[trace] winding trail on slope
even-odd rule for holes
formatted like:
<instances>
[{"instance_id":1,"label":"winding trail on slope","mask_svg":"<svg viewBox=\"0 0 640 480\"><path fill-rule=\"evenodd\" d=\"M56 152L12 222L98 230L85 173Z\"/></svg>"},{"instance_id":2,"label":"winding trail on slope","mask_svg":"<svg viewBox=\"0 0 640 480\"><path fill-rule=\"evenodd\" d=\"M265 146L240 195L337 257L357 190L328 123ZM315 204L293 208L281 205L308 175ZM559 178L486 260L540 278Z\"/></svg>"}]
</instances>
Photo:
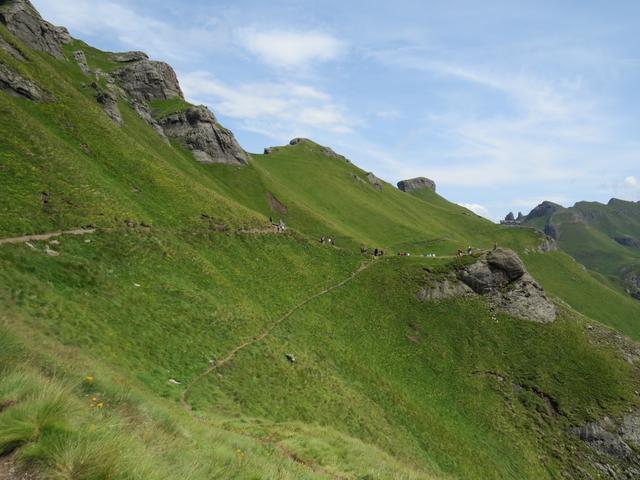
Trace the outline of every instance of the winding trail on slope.
<instances>
[{"instance_id":1,"label":"winding trail on slope","mask_svg":"<svg viewBox=\"0 0 640 480\"><path fill-rule=\"evenodd\" d=\"M79 228L70 230L52 232L14 237L4 238L0 238L0 245L7 244L13 244L22 243L30 241L40 241L62 236L65 235L81 235L92 234L96 232L97 228Z\"/></svg>"},{"instance_id":2,"label":"winding trail on slope","mask_svg":"<svg viewBox=\"0 0 640 480\"><path fill-rule=\"evenodd\" d=\"M338 283L326 288L301 302L293 307L258 335L242 343L234 348L224 357L210 366L204 371L189 382L181 394L180 399L181 404L187 411L191 411L192 408L188 400L188 396L193 387L197 384L204 378L221 367L233 360L239 352L259 342L267 337L278 326L290 317L296 312L314 300L333 291L343 286L352 280L365 270L378 261L376 260L370 260L362 264L350 276Z\"/></svg>"}]
</instances>

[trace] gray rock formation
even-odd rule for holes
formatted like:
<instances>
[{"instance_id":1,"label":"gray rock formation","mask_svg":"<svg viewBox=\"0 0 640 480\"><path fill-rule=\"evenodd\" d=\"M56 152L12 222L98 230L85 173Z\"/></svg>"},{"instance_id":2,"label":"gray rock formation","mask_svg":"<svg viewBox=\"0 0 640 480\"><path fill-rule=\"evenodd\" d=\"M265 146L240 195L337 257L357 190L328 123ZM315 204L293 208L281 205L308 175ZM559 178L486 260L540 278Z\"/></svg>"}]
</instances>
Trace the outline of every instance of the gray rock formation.
<instances>
[{"instance_id":1,"label":"gray rock formation","mask_svg":"<svg viewBox=\"0 0 640 480\"><path fill-rule=\"evenodd\" d=\"M147 103L135 100L131 100L129 104L143 120L147 122L158 134L166 143L168 140L162 127L157 120L153 117L150 109Z\"/></svg>"},{"instance_id":2,"label":"gray rock formation","mask_svg":"<svg viewBox=\"0 0 640 480\"><path fill-rule=\"evenodd\" d=\"M623 246L629 247L640 248L640 241L628 235L620 235L622 236L618 236L614 237L614 240L618 243Z\"/></svg>"},{"instance_id":3,"label":"gray rock formation","mask_svg":"<svg viewBox=\"0 0 640 480\"><path fill-rule=\"evenodd\" d=\"M507 222L511 222L515 221L515 217L513 212L509 212L505 217L504 221L505 220Z\"/></svg>"},{"instance_id":4,"label":"gray rock formation","mask_svg":"<svg viewBox=\"0 0 640 480\"><path fill-rule=\"evenodd\" d=\"M55 101L55 97L50 93L45 91L31 81L26 79L16 72L10 69L5 65L0 63L0 90L14 96L23 97L36 102L50 102Z\"/></svg>"},{"instance_id":5,"label":"gray rock formation","mask_svg":"<svg viewBox=\"0 0 640 480\"><path fill-rule=\"evenodd\" d=\"M403 180L398 182L397 186L400 190L404 192L408 192L419 189L426 188L436 191L436 185L434 181L425 177L418 177L413 179Z\"/></svg>"},{"instance_id":6,"label":"gray rock formation","mask_svg":"<svg viewBox=\"0 0 640 480\"><path fill-rule=\"evenodd\" d=\"M476 295L475 293L470 287L463 283L452 278L435 282L419 291L417 295L418 300L423 301L437 301L460 297Z\"/></svg>"},{"instance_id":7,"label":"gray rock formation","mask_svg":"<svg viewBox=\"0 0 640 480\"><path fill-rule=\"evenodd\" d=\"M88 65L85 53L81 50L79 50L74 52L74 57L80 68L86 75L90 75L91 71Z\"/></svg>"},{"instance_id":8,"label":"gray rock formation","mask_svg":"<svg viewBox=\"0 0 640 480\"><path fill-rule=\"evenodd\" d=\"M135 62L143 60L150 60L147 54L143 52L139 51L131 51L129 52L114 53L109 56L109 59L115 62L122 63L128 63Z\"/></svg>"},{"instance_id":9,"label":"gray rock formation","mask_svg":"<svg viewBox=\"0 0 640 480\"><path fill-rule=\"evenodd\" d=\"M489 253L481 255L476 262L449 274L447 278L435 280L417 293L418 300L438 300L472 294L477 294L487 297L494 306L505 313L517 318L543 323L553 322L556 318L556 308L547 298L542 288L527 271L523 263L516 253L508 249L498 248Z\"/></svg>"},{"instance_id":10,"label":"gray rock formation","mask_svg":"<svg viewBox=\"0 0 640 480\"><path fill-rule=\"evenodd\" d=\"M175 72L168 64L162 62L150 61L145 58L136 61L132 60L123 68L117 71L113 74L124 91L134 100L142 102L146 102L154 100L165 100L177 97L184 98Z\"/></svg>"},{"instance_id":11,"label":"gray rock formation","mask_svg":"<svg viewBox=\"0 0 640 480\"><path fill-rule=\"evenodd\" d=\"M57 27L44 20L33 6L28 0L0 0L0 23L4 24L10 32L32 49L48 53L58 58L64 58L61 45L71 42L71 38L68 31L63 27Z\"/></svg>"},{"instance_id":12,"label":"gray rock formation","mask_svg":"<svg viewBox=\"0 0 640 480\"><path fill-rule=\"evenodd\" d=\"M212 112L203 106L189 108L188 110L170 115L160 120L160 125L168 137L175 138L179 140L192 151L197 160L203 163L221 163L241 165L249 164L249 158L246 152L240 147L232 133L217 122Z\"/></svg>"},{"instance_id":13,"label":"gray rock formation","mask_svg":"<svg viewBox=\"0 0 640 480\"><path fill-rule=\"evenodd\" d=\"M536 218L549 216L558 211L564 209L561 205L548 201L544 201L533 209L532 208L531 212L525 217L527 221Z\"/></svg>"},{"instance_id":14,"label":"gray rock formation","mask_svg":"<svg viewBox=\"0 0 640 480\"><path fill-rule=\"evenodd\" d=\"M8 53L18 60L25 61L26 59L22 52L14 45L10 43L2 37L0 35L0 48Z\"/></svg>"},{"instance_id":15,"label":"gray rock formation","mask_svg":"<svg viewBox=\"0 0 640 480\"><path fill-rule=\"evenodd\" d=\"M96 96L97 102L102 106L105 112L117 125L122 126L123 120L118 104L118 100L117 96L113 93L109 91L105 91L99 90Z\"/></svg>"},{"instance_id":16,"label":"gray rock formation","mask_svg":"<svg viewBox=\"0 0 640 480\"><path fill-rule=\"evenodd\" d=\"M382 190L383 186L383 181L376 176L373 172L368 172L366 176L368 182L372 185L378 190Z\"/></svg>"},{"instance_id":17,"label":"gray rock formation","mask_svg":"<svg viewBox=\"0 0 640 480\"><path fill-rule=\"evenodd\" d=\"M640 414L636 412L624 416L620 419L614 419L606 417L596 422L592 422L570 430L570 434L574 435L587 444L599 457L593 460L594 467L606 474L606 478L630 480L640 478L640 428Z\"/></svg>"}]
</instances>

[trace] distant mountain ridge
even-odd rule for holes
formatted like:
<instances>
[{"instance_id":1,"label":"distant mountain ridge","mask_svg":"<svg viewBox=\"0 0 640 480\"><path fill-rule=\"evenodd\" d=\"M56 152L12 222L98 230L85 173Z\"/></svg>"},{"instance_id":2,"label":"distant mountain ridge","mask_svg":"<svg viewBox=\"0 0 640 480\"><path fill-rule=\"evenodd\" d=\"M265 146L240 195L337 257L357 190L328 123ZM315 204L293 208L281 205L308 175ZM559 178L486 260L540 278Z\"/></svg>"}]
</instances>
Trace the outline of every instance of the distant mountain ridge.
<instances>
[{"instance_id":1,"label":"distant mountain ridge","mask_svg":"<svg viewBox=\"0 0 640 480\"><path fill-rule=\"evenodd\" d=\"M640 301L640 201L629 201L613 198L606 204L583 201L567 208L555 203L546 201L537 206L527 215L512 224L533 227L556 239L560 247L590 269L622 281L628 293ZM503 223L509 223L509 214Z\"/></svg>"}]
</instances>

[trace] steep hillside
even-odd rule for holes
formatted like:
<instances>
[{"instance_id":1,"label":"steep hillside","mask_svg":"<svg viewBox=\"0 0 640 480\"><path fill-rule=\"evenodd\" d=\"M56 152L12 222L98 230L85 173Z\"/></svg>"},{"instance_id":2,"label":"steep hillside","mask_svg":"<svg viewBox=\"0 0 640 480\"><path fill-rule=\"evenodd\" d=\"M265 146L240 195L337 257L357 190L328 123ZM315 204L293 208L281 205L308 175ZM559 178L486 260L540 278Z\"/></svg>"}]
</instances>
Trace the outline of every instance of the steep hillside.
<instances>
[{"instance_id":1,"label":"steep hillside","mask_svg":"<svg viewBox=\"0 0 640 480\"><path fill-rule=\"evenodd\" d=\"M403 192L365 172L331 150L303 138L254 156L245 152L208 109L187 103L172 68L139 52L102 53L42 20L27 0L0 0L0 403L0 479L24 470L35 479L259 479L610 478L632 478L638 468L640 348L606 324L639 339L640 307L602 279L592 276L561 251L549 253L544 236L532 230L497 226L442 198L429 187ZM385 257L372 257L373 248L385 250ZM455 255L471 245L472 255Z\"/></svg>"},{"instance_id":2,"label":"steep hillside","mask_svg":"<svg viewBox=\"0 0 640 480\"><path fill-rule=\"evenodd\" d=\"M535 227L556 238L560 247L590 269L598 273L617 279L623 283L627 292L640 300L640 203L615 199L611 199L606 205L595 202L579 202L569 209L545 201L522 220L522 225Z\"/></svg>"}]
</instances>

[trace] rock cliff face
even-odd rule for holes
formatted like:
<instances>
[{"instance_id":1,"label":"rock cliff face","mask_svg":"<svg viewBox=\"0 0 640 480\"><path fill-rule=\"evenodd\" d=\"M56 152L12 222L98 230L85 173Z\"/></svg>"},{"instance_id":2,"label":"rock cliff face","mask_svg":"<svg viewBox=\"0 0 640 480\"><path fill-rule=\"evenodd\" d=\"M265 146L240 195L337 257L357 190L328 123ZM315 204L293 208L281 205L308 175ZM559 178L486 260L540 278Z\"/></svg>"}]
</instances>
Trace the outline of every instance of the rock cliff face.
<instances>
[{"instance_id":1,"label":"rock cliff face","mask_svg":"<svg viewBox=\"0 0 640 480\"><path fill-rule=\"evenodd\" d=\"M498 248L491 252L482 254L474 263L449 274L446 278L435 280L418 292L417 299L425 301L442 300L450 298L475 294L485 296L496 309L517 318L543 323L553 322L556 318L556 308L547 298L542 288L527 271L523 263L516 253L510 250L502 248Z\"/></svg>"},{"instance_id":2,"label":"rock cliff face","mask_svg":"<svg viewBox=\"0 0 640 480\"><path fill-rule=\"evenodd\" d=\"M593 451L596 458L592 458L591 462L604 477L619 480L635 479L640 478L640 435L640 414L636 412L624 416L620 419L614 419L606 417L596 422L592 422L582 426L574 428L570 432L588 445Z\"/></svg>"},{"instance_id":3,"label":"rock cliff face","mask_svg":"<svg viewBox=\"0 0 640 480\"><path fill-rule=\"evenodd\" d=\"M219 125L213 114L204 106L192 107L159 120L153 117L149 102L157 100L184 99L176 74L171 66L163 62L151 61L145 53L136 51L111 54L109 59L123 66L111 74L90 70L84 50L76 50L72 56L85 75L95 75L106 80L107 89L100 87L97 82L90 84L96 92L96 100L111 119L121 127L123 120L118 104L121 100L125 101L166 141L168 137L176 138L192 151L197 160L206 163L225 163L243 165L249 163L249 157L239 145L231 132ZM66 29L54 26L44 20L28 0L0 0L0 22L30 48L48 53L58 58L64 58L62 45L72 40ZM36 101L50 101L53 97L31 82L5 66L0 64L0 90ZM24 59L21 53L4 40L1 47L19 58Z\"/></svg>"},{"instance_id":4,"label":"rock cliff face","mask_svg":"<svg viewBox=\"0 0 640 480\"><path fill-rule=\"evenodd\" d=\"M151 61L144 57L140 56L136 57L130 53L127 54L115 55L111 58L117 58L124 59L127 66L115 72L114 75L122 88L132 99L144 102L156 100L168 100L176 97L184 98L176 74L172 67L163 62ZM140 52L132 52L136 55Z\"/></svg>"},{"instance_id":5,"label":"rock cliff face","mask_svg":"<svg viewBox=\"0 0 640 480\"><path fill-rule=\"evenodd\" d=\"M71 42L71 38L65 27L57 27L42 19L38 12L28 0L0 0L0 23L4 24L10 32L32 49L45 52L50 54L57 58L64 58L61 45Z\"/></svg>"},{"instance_id":6,"label":"rock cliff face","mask_svg":"<svg viewBox=\"0 0 640 480\"><path fill-rule=\"evenodd\" d=\"M56 100L50 93L46 92L34 83L26 79L3 64L0 64L0 90L15 96L24 97L36 102L48 102Z\"/></svg>"},{"instance_id":7,"label":"rock cliff face","mask_svg":"<svg viewBox=\"0 0 640 480\"><path fill-rule=\"evenodd\" d=\"M203 163L223 163L241 165L245 165L249 163L248 155L239 146L231 132L218 124L213 114L204 106L190 108L185 111L170 115L160 120L160 125L167 136L178 139L192 151L197 160Z\"/></svg>"},{"instance_id":8,"label":"rock cliff face","mask_svg":"<svg viewBox=\"0 0 640 480\"><path fill-rule=\"evenodd\" d=\"M419 177L411 179L399 181L397 185L400 190L404 192L408 192L419 189L426 188L436 191L436 185L434 181L425 177Z\"/></svg>"}]
</instances>

